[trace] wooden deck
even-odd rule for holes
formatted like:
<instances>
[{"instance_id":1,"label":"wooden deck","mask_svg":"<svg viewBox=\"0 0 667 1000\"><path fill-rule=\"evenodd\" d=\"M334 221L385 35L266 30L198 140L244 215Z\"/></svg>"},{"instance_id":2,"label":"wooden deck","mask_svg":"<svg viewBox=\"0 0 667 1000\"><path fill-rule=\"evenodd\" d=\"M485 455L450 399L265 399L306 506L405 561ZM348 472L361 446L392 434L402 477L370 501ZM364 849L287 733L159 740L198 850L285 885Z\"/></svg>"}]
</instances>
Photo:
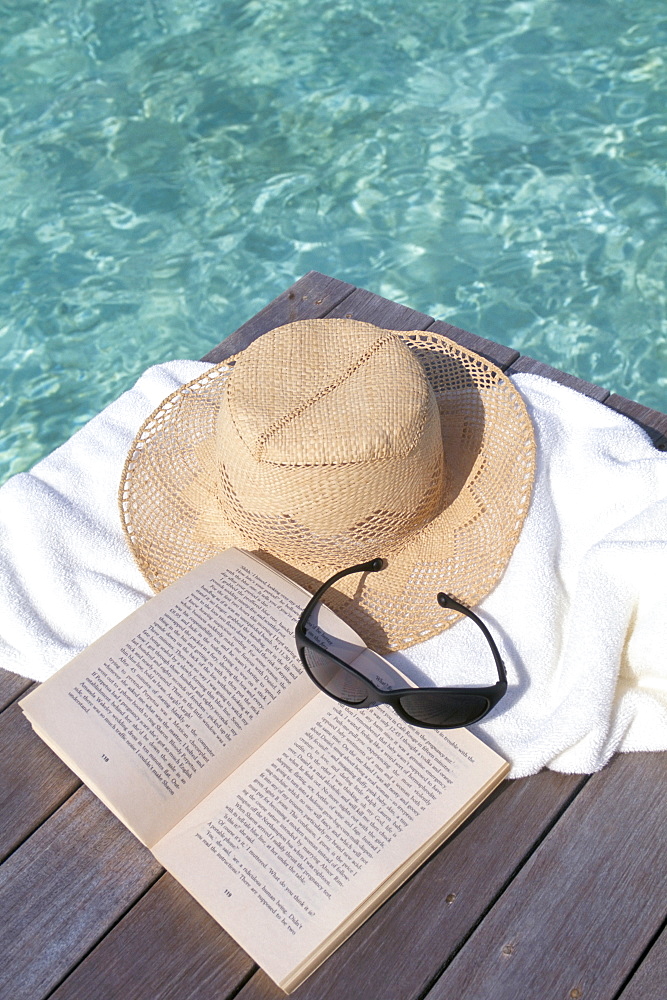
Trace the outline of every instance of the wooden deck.
<instances>
[{"instance_id":1,"label":"wooden deck","mask_svg":"<svg viewBox=\"0 0 667 1000\"><path fill-rule=\"evenodd\" d=\"M667 997L667 797L663 791L667 754L622 754L594 776L566 776L547 771L503 785L476 815L294 995L302 1000L663 1000ZM276 1000L284 996L33 733L16 703L31 682L0 669L0 1000L232 1000ZM335 279L311 271L207 355L206 360L222 360L273 327L302 317L347 316L395 329L437 329L487 357L509 372L532 371L558 380L634 418L649 431L657 447L667 448L667 416L543 365L516 352Z\"/></svg>"}]
</instances>

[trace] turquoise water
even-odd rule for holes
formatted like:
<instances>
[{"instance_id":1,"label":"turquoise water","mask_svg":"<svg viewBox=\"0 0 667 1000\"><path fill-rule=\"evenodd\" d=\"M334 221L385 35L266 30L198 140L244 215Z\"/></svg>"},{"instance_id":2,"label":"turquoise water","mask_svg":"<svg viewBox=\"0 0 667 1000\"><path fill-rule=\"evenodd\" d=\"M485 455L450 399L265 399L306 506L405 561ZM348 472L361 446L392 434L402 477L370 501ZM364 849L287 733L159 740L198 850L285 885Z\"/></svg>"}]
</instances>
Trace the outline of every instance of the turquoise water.
<instances>
[{"instance_id":1,"label":"turquoise water","mask_svg":"<svg viewBox=\"0 0 667 1000\"><path fill-rule=\"evenodd\" d=\"M199 357L303 273L315 268L512 346L661 410L667 410L667 100L667 8L663 0L353 0L12 0L0 3L0 290L0 478L29 467L118 394L149 364L172 357Z\"/></svg>"}]
</instances>

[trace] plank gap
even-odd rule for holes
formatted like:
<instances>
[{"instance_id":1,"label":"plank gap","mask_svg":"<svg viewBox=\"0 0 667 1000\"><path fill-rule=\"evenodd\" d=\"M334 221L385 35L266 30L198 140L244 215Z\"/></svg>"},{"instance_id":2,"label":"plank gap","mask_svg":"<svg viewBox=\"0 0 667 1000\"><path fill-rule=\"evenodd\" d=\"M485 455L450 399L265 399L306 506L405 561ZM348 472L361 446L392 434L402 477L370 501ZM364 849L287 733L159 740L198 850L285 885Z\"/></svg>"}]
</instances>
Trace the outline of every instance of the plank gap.
<instances>
[{"instance_id":1,"label":"plank gap","mask_svg":"<svg viewBox=\"0 0 667 1000\"><path fill-rule=\"evenodd\" d=\"M225 997L225 1000L235 1000L250 981L257 974L261 972L259 965L254 964L252 968L248 972L242 979L234 990Z\"/></svg>"},{"instance_id":2,"label":"plank gap","mask_svg":"<svg viewBox=\"0 0 667 1000\"><path fill-rule=\"evenodd\" d=\"M647 946L623 982L620 988L614 996L612 1000L623 1000L623 995L626 989L631 983L645 961L649 956L652 950L656 945L663 934L667 933L667 915L664 921L647 945Z\"/></svg>"},{"instance_id":3,"label":"plank gap","mask_svg":"<svg viewBox=\"0 0 667 1000\"><path fill-rule=\"evenodd\" d=\"M87 951L69 968L67 972L50 990L44 997L45 1000L53 996L76 971L81 964L82 964L134 907L153 887L165 873L163 868L140 894L129 903L123 912L119 914L116 920L106 928L105 932L95 941L91 945Z\"/></svg>"},{"instance_id":4,"label":"plank gap","mask_svg":"<svg viewBox=\"0 0 667 1000\"><path fill-rule=\"evenodd\" d=\"M521 860L507 876L498 890L468 929L467 933L458 941L456 945L422 991L416 996L414 1000L425 1000L433 989L446 970L486 918L514 880L519 872L525 867L549 834L559 822L593 775L584 775L544 828Z\"/></svg>"},{"instance_id":5,"label":"plank gap","mask_svg":"<svg viewBox=\"0 0 667 1000\"><path fill-rule=\"evenodd\" d=\"M565 997L571 994L611 1000L665 921L664 893L665 875L660 852L666 814L666 801L654 793L664 772L665 753L617 754L605 768L595 772L527 865L519 873L469 941L434 986L427 1000L446 1000L467 991L478 1000L512 1000L519 995ZM640 969L634 982L654 980L643 971L654 972L662 957L657 944ZM663 996L631 988L626 1000L663 1000Z\"/></svg>"},{"instance_id":6,"label":"plank gap","mask_svg":"<svg viewBox=\"0 0 667 1000\"><path fill-rule=\"evenodd\" d=\"M4 864L19 850L48 822L52 819L61 808L67 804L70 800L82 787L82 782L77 780L77 784L61 797L46 814L27 831L20 841L5 853L0 856L0 864Z\"/></svg>"}]
</instances>

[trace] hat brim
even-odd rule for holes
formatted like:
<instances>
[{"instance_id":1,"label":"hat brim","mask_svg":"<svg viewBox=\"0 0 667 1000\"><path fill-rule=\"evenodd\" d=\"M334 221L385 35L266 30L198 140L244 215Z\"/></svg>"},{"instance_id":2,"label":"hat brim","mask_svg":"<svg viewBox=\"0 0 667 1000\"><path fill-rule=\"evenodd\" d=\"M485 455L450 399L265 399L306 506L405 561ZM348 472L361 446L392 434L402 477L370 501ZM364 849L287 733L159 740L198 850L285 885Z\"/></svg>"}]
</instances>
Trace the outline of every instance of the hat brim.
<instances>
[{"instance_id":1,"label":"hat brim","mask_svg":"<svg viewBox=\"0 0 667 1000\"><path fill-rule=\"evenodd\" d=\"M419 358L438 402L447 467L447 481L442 509L429 523L390 552L377 552L388 564L382 572L344 579L326 600L380 654L407 648L449 628L460 616L436 603L437 592L444 591L466 606L476 606L498 584L516 544L530 503L535 465L535 445L532 425L522 398L509 378L498 367L441 335L430 331L395 332ZM226 511L216 474L215 447L216 423L225 385L235 363L234 357L212 368L168 397L142 426L128 455L120 486L121 517L133 555L152 588L158 591L221 550L234 545L252 551L311 590L344 566L315 563L293 567L240 533Z\"/></svg>"}]
</instances>

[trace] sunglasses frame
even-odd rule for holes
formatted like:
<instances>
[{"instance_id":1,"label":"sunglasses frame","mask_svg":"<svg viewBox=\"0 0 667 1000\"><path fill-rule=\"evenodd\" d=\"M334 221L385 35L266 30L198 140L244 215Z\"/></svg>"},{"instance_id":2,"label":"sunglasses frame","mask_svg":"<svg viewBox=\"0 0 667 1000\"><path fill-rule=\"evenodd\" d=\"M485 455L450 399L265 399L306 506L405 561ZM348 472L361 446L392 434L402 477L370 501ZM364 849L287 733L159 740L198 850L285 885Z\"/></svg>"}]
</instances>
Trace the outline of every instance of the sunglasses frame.
<instances>
[{"instance_id":1,"label":"sunglasses frame","mask_svg":"<svg viewBox=\"0 0 667 1000\"><path fill-rule=\"evenodd\" d=\"M423 728L443 729L460 728L473 724L486 716L507 692L507 680L505 667L495 642L484 622L472 611L444 593L438 593L437 600L441 607L451 609L469 618L479 627L486 639L492 652L499 679L494 685L483 687L423 687L394 689L388 692L380 689L362 673L308 637L306 627L310 617L323 594L341 578L356 572L378 572L387 566L383 559L377 558L336 573L315 592L301 614L295 628L295 636L297 651L306 672L315 685L331 698L351 708L363 708L382 703L390 705L405 722ZM457 697L468 694L485 699L487 703L485 710L466 722L453 725L444 725L418 721L410 716L402 707L401 699L407 695L432 693L440 695L449 695ZM351 674L365 685L372 700L372 704L366 704L366 700L355 704L338 697L326 689L316 678L308 664L305 651L307 647L324 655Z\"/></svg>"}]
</instances>

